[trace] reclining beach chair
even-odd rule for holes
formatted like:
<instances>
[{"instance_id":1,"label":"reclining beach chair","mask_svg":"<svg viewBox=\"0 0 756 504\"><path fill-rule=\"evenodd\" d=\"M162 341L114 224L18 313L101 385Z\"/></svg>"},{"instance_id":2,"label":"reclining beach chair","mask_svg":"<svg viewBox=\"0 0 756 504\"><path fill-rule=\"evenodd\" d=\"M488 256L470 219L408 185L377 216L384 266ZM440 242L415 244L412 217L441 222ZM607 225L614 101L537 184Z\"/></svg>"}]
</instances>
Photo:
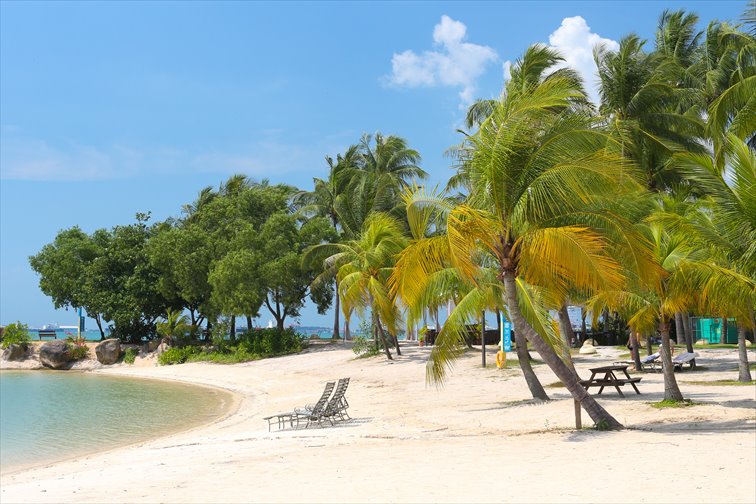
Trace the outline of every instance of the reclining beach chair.
<instances>
[{"instance_id":1,"label":"reclining beach chair","mask_svg":"<svg viewBox=\"0 0 756 504\"><path fill-rule=\"evenodd\" d=\"M699 355L696 353L686 352L678 355L673 358L672 361L674 369L678 369L683 370L683 365L687 363L692 369L692 361Z\"/></svg>"},{"instance_id":2,"label":"reclining beach chair","mask_svg":"<svg viewBox=\"0 0 756 504\"><path fill-rule=\"evenodd\" d=\"M640 359L643 370L648 366L652 371L657 371L657 366L659 357L661 353L657 352Z\"/></svg>"},{"instance_id":3,"label":"reclining beach chair","mask_svg":"<svg viewBox=\"0 0 756 504\"><path fill-rule=\"evenodd\" d=\"M332 418L338 416L340 420L344 421L352 418L348 415L347 411L349 404L345 396L345 393L348 387L350 381L350 377L339 379L339 381L333 396L328 404L326 413L332 417Z\"/></svg>"},{"instance_id":4,"label":"reclining beach chair","mask_svg":"<svg viewBox=\"0 0 756 504\"><path fill-rule=\"evenodd\" d=\"M275 417L279 429L284 428L287 421L292 428L294 425L294 421L296 421L298 427L300 416L307 414L313 413L313 411L322 412L327 404L329 397L335 386L335 382L327 382L320 398L316 404L311 408L297 408L292 412L284 412L262 418L268 422L269 432L274 419Z\"/></svg>"}]
</instances>

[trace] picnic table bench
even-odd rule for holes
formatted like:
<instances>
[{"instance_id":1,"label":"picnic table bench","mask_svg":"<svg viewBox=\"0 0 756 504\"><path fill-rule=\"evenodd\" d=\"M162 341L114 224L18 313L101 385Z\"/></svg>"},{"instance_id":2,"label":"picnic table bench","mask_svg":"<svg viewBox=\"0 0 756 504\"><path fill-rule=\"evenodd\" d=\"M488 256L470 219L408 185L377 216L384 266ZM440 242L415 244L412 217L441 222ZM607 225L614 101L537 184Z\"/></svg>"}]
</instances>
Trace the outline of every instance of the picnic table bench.
<instances>
[{"instance_id":1,"label":"picnic table bench","mask_svg":"<svg viewBox=\"0 0 756 504\"><path fill-rule=\"evenodd\" d=\"M50 330L40 329L38 332L38 337L40 341L44 338L51 338L55 339L57 338L57 334L55 330Z\"/></svg>"},{"instance_id":2,"label":"picnic table bench","mask_svg":"<svg viewBox=\"0 0 756 504\"><path fill-rule=\"evenodd\" d=\"M600 387L598 394L601 394L605 387L614 387L621 397L625 397L620 388L630 383L637 394L641 394L635 383L642 381L640 377L634 378L629 375L627 371L628 365L618 365L604 366L590 369L591 373L591 377L587 380L581 380L581 384L587 390L592 387ZM615 371L622 371L627 378L619 378L615 375Z\"/></svg>"}]
</instances>

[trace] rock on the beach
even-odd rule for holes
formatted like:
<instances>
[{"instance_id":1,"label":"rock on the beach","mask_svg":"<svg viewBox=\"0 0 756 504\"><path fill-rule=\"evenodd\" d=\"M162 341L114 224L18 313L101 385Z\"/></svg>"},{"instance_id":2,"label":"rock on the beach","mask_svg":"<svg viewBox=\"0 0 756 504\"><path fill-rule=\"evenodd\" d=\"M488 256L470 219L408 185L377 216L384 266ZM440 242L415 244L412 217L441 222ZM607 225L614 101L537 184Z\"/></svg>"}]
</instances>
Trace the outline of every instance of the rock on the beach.
<instances>
[{"instance_id":1,"label":"rock on the beach","mask_svg":"<svg viewBox=\"0 0 756 504\"><path fill-rule=\"evenodd\" d=\"M65 366L70 360L70 356L66 340L55 340L44 343L40 348L39 353L39 361L45 366L54 369L59 369Z\"/></svg>"},{"instance_id":2,"label":"rock on the beach","mask_svg":"<svg viewBox=\"0 0 756 504\"><path fill-rule=\"evenodd\" d=\"M2 359L8 361L20 361L25 359L27 351L26 345L18 344L10 344L3 352Z\"/></svg>"},{"instance_id":3,"label":"rock on the beach","mask_svg":"<svg viewBox=\"0 0 756 504\"><path fill-rule=\"evenodd\" d=\"M103 341L96 346L95 351L98 361L105 365L115 364L120 358L121 350L120 341L116 338L111 338Z\"/></svg>"},{"instance_id":4,"label":"rock on the beach","mask_svg":"<svg viewBox=\"0 0 756 504\"><path fill-rule=\"evenodd\" d=\"M596 340L594 339L587 339L583 344L583 346L596 346L597 344Z\"/></svg>"},{"instance_id":5,"label":"rock on the beach","mask_svg":"<svg viewBox=\"0 0 756 504\"><path fill-rule=\"evenodd\" d=\"M584 355L589 354L595 354L598 352L597 351L593 345L590 344L589 345L587 341L581 348L579 351L579 353Z\"/></svg>"}]
</instances>

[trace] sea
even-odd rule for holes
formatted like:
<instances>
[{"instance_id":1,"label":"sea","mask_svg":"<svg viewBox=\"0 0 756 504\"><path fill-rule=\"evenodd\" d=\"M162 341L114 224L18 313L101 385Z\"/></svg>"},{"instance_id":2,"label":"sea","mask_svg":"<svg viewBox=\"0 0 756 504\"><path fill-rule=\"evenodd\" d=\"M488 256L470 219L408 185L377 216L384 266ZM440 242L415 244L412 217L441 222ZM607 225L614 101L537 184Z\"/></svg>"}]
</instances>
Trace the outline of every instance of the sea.
<instances>
[{"instance_id":1,"label":"sea","mask_svg":"<svg viewBox=\"0 0 756 504\"><path fill-rule=\"evenodd\" d=\"M115 377L72 371L24 371L1 370L0 375L0 471L4 472L134 443L209 422L227 410L233 397L226 392L210 388L146 379Z\"/></svg>"}]
</instances>

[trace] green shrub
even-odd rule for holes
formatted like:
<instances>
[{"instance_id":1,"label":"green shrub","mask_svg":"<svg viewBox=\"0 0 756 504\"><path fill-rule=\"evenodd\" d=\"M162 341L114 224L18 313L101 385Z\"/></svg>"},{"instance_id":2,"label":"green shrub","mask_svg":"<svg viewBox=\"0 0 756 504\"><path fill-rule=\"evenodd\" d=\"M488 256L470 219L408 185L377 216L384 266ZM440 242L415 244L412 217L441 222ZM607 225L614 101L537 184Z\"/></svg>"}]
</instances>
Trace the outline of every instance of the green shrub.
<instances>
[{"instance_id":1,"label":"green shrub","mask_svg":"<svg viewBox=\"0 0 756 504\"><path fill-rule=\"evenodd\" d=\"M355 336L353 339L353 345L352 350L358 357L362 358L371 357L379 354L380 350L376 346L373 340L360 336Z\"/></svg>"},{"instance_id":2,"label":"green shrub","mask_svg":"<svg viewBox=\"0 0 756 504\"><path fill-rule=\"evenodd\" d=\"M268 356L279 355L298 352L302 350L302 338L293 329L289 328L281 331L276 328L266 328L262 329L253 329L238 336L237 348L243 348L247 353L263 356Z\"/></svg>"},{"instance_id":3,"label":"green shrub","mask_svg":"<svg viewBox=\"0 0 756 504\"><path fill-rule=\"evenodd\" d=\"M28 330L28 326L18 321L16 323L12 323L5 327L2 334L2 341L0 345L2 348L6 348L12 344L20 344L26 346L31 340Z\"/></svg>"},{"instance_id":4,"label":"green shrub","mask_svg":"<svg viewBox=\"0 0 756 504\"><path fill-rule=\"evenodd\" d=\"M185 362L192 357L201 353L201 349L193 346L188 346L181 348L171 348L162 353L158 358L159 365L165 365L180 364Z\"/></svg>"},{"instance_id":5,"label":"green shrub","mask_svg":"<svg viewBox=\"0 0 756 504\"><path fill-rule=\"evenodd\" d=\"M137 356L138 352L135 348L127 348L124 353L123 362L127 363L128 364L134 364L136 356Z\"/></svg>"},{"instance_id":6,"label":"green shrub","mask_svg":"<svg viewBox=\"0 0 756 504\"><path fill-rule=\"evenodd\" d=\"M89 353L89 349L83 336L77 336L69 335L66 339L67 345L69 352L70 358L73 360L80 360L88 357Z\"/></svg>"}]
</instances>

